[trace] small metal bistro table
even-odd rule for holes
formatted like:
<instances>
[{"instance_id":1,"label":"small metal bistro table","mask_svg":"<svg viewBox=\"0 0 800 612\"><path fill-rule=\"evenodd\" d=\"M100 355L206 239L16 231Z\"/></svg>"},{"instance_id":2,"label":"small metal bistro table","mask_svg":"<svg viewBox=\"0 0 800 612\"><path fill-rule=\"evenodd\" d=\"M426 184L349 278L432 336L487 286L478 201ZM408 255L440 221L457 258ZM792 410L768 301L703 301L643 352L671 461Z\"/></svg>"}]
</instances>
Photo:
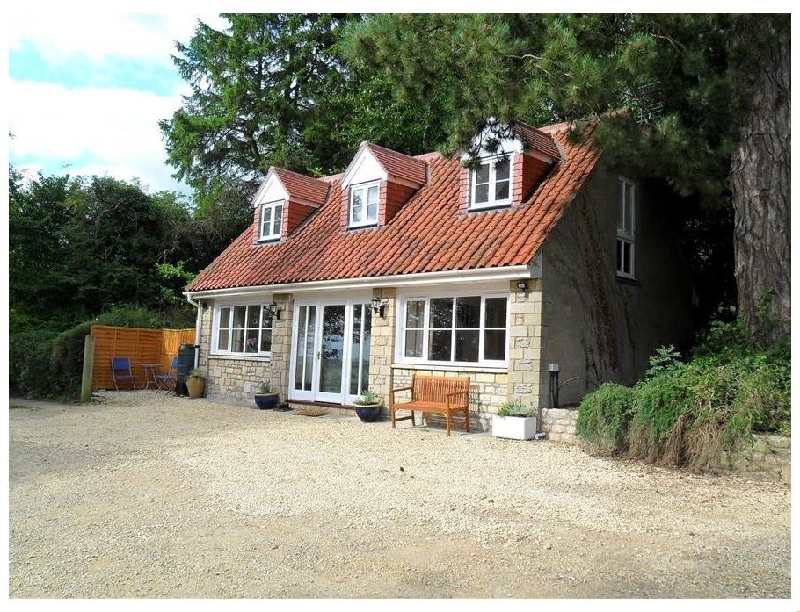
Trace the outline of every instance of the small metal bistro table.
<instances>
[{"instance_id":1,"label":"small metal bistro table","mask_svg":"<svg viewBox=\"0 0 800 612\"><path fill-rule=\"evenodd\" d=\"M161 366L161 363L150 363L146 364L141 364L145 371L145 385L144 389L149 389L149 385L152 383L156 388L158 387L157 382L156 376Z\"/></svg>"}]
</instances>

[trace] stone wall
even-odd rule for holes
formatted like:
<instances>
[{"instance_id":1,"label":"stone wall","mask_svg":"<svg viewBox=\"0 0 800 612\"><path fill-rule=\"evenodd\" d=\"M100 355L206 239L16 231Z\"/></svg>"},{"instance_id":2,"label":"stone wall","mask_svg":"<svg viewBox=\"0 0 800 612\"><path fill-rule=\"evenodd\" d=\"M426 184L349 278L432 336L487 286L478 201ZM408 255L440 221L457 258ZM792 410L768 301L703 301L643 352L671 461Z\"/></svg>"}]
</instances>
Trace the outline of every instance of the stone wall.
<instances>
[{"instance_id":1,"label":"stone wall","mask_svg":"<svg viewBox=\"0 0 800 612\"><path fill-rule=\"evenodd\" d=\"M576 427L578 412L578 408L543 408L541 412L541 431L547 434L547 438L552 441L577 444Z\"/></svg>"},{"instance_id":2,"label":"stone wall","mask_svg":"<svg viewBox=\"0 0 800 612\"><path fill-rule=\"evenodd\" d=\"M539 407L541 363L542 329L542 279L527 279L528 288L526 293L517 292L516 280L510 283L509 292L510 309L509 340L509 363L507 395L493 405L491 412L496 412L497 406L507 399L519 399L525 404L529 404L534 408Z\"/></svg>"}]
</instances>

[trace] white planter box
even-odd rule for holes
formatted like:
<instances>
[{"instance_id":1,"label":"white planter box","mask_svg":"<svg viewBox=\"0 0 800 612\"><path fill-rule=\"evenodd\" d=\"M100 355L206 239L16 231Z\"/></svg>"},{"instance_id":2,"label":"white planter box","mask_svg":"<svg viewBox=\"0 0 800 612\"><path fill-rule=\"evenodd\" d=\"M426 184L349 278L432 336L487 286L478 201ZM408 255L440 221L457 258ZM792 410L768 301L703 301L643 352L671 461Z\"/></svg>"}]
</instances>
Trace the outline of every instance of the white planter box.
<instances>
[{"instance_id":1,"label":"white planter box","mask_svg":"<svg viewBox=\"0 0 800 612\"><path fill-rule=\"evenodd\" d=\"M522 440L529 440L534 438L536 433L536 417L532 416L528 417L492 415L492 435L496 437L507 438Z\"/></svg>"}]
</instances>

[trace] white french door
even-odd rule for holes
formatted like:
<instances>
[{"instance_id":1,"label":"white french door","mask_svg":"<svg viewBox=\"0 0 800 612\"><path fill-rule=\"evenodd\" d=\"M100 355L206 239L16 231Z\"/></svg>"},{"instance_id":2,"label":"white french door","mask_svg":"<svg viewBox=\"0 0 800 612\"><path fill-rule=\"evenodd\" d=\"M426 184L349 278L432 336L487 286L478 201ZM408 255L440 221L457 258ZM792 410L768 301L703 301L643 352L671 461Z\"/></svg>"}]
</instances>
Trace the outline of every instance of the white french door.
<instances>
[{"instance_id":1,"label":"white french door","mask_svg":"<svg viewBox=\"0 0 800 612\"><path fill-rule=\"evenodd\" d=\"M351 403L353 399L367 388L369 372L369 359L371 339L371 313L369 301L365 300L352 300L297 302L295 306L291 358L289 398L342 404Z\"/></svg>"}]
</instances>

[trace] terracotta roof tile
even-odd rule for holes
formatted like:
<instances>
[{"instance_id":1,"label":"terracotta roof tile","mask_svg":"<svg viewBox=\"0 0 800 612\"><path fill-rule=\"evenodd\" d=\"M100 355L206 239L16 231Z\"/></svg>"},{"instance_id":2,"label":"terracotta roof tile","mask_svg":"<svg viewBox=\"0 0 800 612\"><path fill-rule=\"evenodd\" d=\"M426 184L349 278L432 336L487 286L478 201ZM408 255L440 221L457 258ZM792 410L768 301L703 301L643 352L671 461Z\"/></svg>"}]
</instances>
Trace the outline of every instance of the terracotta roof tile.
<instances>
[{"instance_id":1,"label":"terracotta roof tile","mask_svg":"<svg viewBox=\"0 0 800 612\"><path fill-rule=\"evenodd\" d=\"M367 142L364 144L374 155L383 168L392 176L403 178L421 186L426 183L427 173L426 169L427 165L426 162L418 158L405 155L389 149Z\"/></svg>"},{"instance_id":2,"label":"terracotta roof tile","mask_svg":"<svg viewBox=\"0 0 800 612\"><path fill-rule=\"evenodd\" d=\"M340 227L341 176L312 180L329 188L325 203L287 239L275 244L258 244L254 241L256 228L252 225L227 247L189 286L189 291L203 291L237 287L289 284L299 282L410 274L425 272L528 265L595 165L599 154L587 143L576 145L566 139L567 123L540 129L541 133L554 138L565 154L529 199L516 208L463 214L460 210L459 174L462 169L457 159L447 159L435 154L425 156L425 161L382 149L382 164L401 163L404 172L419 173L419 167L406 160L428 165L429 179L385 226L344 232Z\"/></svg>"},{"instance_id":3,"label":"terracotta roof tile","mask_svg":"<svg viewBox=\"0 0 800 612\"><path fill-rule=\"evenodd\" d=\"M272 169L279 178L291 197L303 199L318 205L323 204L327 197L330 186L327 182L300 174L281 168L273 167Z\"/></svg>"}]
</instances>

